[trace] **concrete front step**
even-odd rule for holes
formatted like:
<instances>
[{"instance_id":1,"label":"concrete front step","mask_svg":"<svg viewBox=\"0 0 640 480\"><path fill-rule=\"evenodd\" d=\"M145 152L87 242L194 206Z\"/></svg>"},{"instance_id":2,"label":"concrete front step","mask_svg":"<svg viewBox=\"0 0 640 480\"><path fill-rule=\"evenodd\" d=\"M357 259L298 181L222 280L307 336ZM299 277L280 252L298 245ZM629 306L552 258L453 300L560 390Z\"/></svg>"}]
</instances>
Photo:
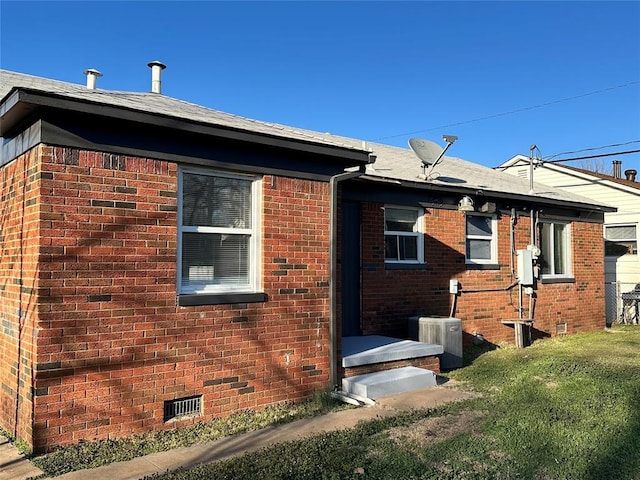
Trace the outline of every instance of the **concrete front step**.
<instances>
[{"instance_id":1,"label":"concrete front step","mask_svg":"<svg viewBox=\"0 0 640 480\"><path fill-rule=\"evenodd\" d=\"M400 360L420 358L440 355L444 353L444 348L440 345L408 340L403 340L390 337L375 335L370 336L342 337L342 367L352 367L377 363L391 362Z\"/></svg>"},{"instance_id":2,"label":"concrete front step","mask_svg":"<svg viewBox=\"0 0 640 480\"><path fill-rule=\"evenodd\" d=\"M435 386L437 385L436 377L435 373L429 370L409 366L390 370L382 371L346 378L342 379L342 388L344 392L367 398L372 399L409 391Z\"/></svg>"}]
</instances>

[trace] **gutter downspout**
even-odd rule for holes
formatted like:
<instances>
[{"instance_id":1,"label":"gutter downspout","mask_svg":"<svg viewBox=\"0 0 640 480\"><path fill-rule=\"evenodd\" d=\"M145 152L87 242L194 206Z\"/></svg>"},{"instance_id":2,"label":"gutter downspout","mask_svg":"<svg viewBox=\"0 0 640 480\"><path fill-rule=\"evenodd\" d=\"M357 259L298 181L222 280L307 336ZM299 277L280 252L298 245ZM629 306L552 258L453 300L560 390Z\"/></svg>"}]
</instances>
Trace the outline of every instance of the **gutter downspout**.
<instances>
[{"instance_id":1,"label":"gutter downspout","mask_svg":"<svg viewBox=\"0 0 640 480\"><path fill-rule=\"evenodd\" d=\"M338 229L338 184L343 181L364 175L366 171L366 165L361 165L357 171L349 171L334 175L330 179L330 290L329 294L330 310L330 322L329 326L330 342L330 382L333 390L338 389L337 354L337 320L338 316L337 307L337 285ZM369 155L369 165L375 161L376 156L371 153Z\"/></svg>"}]
</instances>

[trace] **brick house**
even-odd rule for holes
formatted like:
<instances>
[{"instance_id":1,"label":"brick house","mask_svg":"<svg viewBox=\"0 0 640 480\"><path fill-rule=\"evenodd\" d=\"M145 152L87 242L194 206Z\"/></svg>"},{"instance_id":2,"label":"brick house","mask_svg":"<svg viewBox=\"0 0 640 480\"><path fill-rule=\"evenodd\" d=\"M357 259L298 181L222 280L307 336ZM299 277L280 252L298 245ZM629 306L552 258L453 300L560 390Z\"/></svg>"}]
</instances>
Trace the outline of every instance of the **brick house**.
<instances>
[{"instance_id":1,"label":"brick house","mask_svg":"<svg viewBox=\"0 0 640 480\"><path fill-rule=\"evenodd\" d=\"M597 200L616 207L618 211L605 213L604 218L605 260L605 270L603 279L605 283L607 322L612 323L618 321L635 321L634 302L626 302L621 295L632 292L640 282L640 256L637 251L640 240L640 182L636 181L637 170L633 168L625 168L623 176L622 160L612 160L612 175L592 171L574 167L563 163L541 162L536 161L535 180L540 183ZM517 155L496 168L512 175L527 178L530 173L528 157Z\"/></svg>"},{"instance_id":2,"label":"brick house","mask_svg":"<svg viewBox=\"0 0 640 480\"><path fill-rule=\"evenodd\" d=\"M3 139L0 167L0 338L1 426L40 451L76 442L168 428L286 401L297 401L336 385L345 372L340 366L342 337L368 335L406 336L409 315L456 315L467 334L481 334L489 341L513 341L513 326L501 322L518 317L534 302L518 301L514 251L537 242L545 260L535 293L535 329L540 336L591 330L604 327L602 215L609 207L547 188L529 194L519 180L455 158L446 158L438 178L420 179L420 164L411 151L242 118L162 96L156 75L163 66L155 62L152 94L98 90L90 70L87 87L0 70L0 135ZM458 209L461 194L475 202L478 211L464 212ZM450 280L460 281L461 294L449 295Z\"/></svg>"},{"instance_id":3,"label":"brick house","mask_svg":"<svg viewBox=\"0 0 640 480\"><path fill-rule=\"evenodd\" d=\"M493 342L514 342L514 320L534 320L530 333L535 338L604 328L603 250L602 227L604 213L616 209L584 197L535 183L532 190L527 179L522 179L455 158L448 158L435 168L428 180L423 179L421 162L408 150L375 145L376 162L367 167L367 174L344 185L343 208L351 206L360 217L361 235L351 235L353 252L360 248L361 256L346 253L345 258L361 258L360 265L349 270L361 273L349 275L349 283L360 282L361 302L353 307L348 300L342 326L349 335L382 334L404 338L407 333L407 318L414 316L453 316L461 319L466 343L478 338ZM530 249L532 244L541 249L530 288L518 285L518 251ZM451 280L458 282L459 294L450 294ZM460 208L462 196L474 207ZM354 248L353 238L361 243ZM397 246L403 243L405 252Z\"/></svg>"}]
</instances>

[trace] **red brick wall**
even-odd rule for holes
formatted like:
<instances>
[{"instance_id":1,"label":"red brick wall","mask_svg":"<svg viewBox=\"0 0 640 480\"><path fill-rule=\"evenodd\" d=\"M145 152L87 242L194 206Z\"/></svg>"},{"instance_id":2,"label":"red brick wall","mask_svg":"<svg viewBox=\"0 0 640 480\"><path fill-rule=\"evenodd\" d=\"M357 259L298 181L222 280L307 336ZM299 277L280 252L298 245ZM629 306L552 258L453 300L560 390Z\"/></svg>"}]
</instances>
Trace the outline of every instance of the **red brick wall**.
<instances>
[{"instance_id":1,"label":"red brick wall","mask_svg":"<svg viewBox=\"0 0 640 480\"><path fill-rule=\"evenodd\" d=\"M429 210L425 215L425 227L429 233L424 238L425 258L429 265L428 270L386 270L384 259L384 205L379 203L363 203L362 208L362 252L363 258L362 289L363 293L362 322L364 335L375 334L394 336L406 338L408 318L417 314L448 315L450 306L449 280L464 271L464 224L458 225L464 218L461 213L442 210Z\"/></svg>"},{"instance_id":2,"label":"red brick wall","mask_svg":"<svg viewBox=\"0 0 640 480\"><path fill-rule=\"evenodd\" d=\"M176 306L177 188L177 165L166 162L70 149L42 147L41 164L39 297L40 315L37 350L34 447L41 450L86 439L110 438L176 426L163 424L163 401L203 394L203 417L183 423L216 417L284 401L299 400L329 385L328 331L329 313L328 295L329 237L329 215L329 187L326 183L265 176L263 180L262 215L262 277L268 301L260 303L188 307Z\"/></svg>"},{"instance_id":3,"label":"red brick wall","mask_svg":"<svg viewBox=\"0 0 640 480\"><path fill-rule=\"evenodd\" d=\"M37 202L40 173L37 160L39 149L35 149L0 169L0 385L0 425L12 434L30 443L32 439L32 377L34 354L34 326L37 322L39 306L37 295L38 289L37 266L40 206Z\"/></svg>"},{"instance_id":4,"label":"red brick wall","mask_svg":"<svg viewBox=\"0 0 640 480\"><path fill-rule=\"evenodd\" d=\"M376 372L411 366L430 370L436 374L440 373L440 358L437 356L428 356L402 360L357 366L355 367L342 367L342 373L345 378Z\"/></svg>"},{"instance_id":5,"label":"red brick wall","mask_svg":"<svg viewBox=\"0 0 640 480\"><path fill-rule=\"evenodd\" d=\"M604 249L602 224L576 223L571 225L572 249L572 267L575 280L575 284L544 284L540 289L536 307L536 329L545 334L555 335L557 324L567 323L567 334L602 329L606 326L605 307L604 264Z\"/></svg>"},{"instance_id":6,"label":"red brick wall","mask_svg":"<svg viewBox=\"0 0 640 480\"><path fill-rule=\"evenodd\" d=\"M455 314L462 322L466 343L472 339L471 334L480 332L487 341L515 343L514 328L501 324L502 320L518 319L519 315L519 287L503 290L514 282L510 265L510 215L501 215L498 224L498 260L501 268L494 270L476 270L465 267L465 215L455 210L425 209L425 259L428 265L427 270L386 270L384 262L384 222L383 203L366 203L362 205L363 228L362 236L363 272L363 318L364 334L379 334L406 338L407 318L416 315L450 315L452 298L449 292L449 279L458 279L464 293L458 296ZM605 327L602 225L576 222L571 225L572 253L572 269L576 283L537 284L533 336L555 336L557 323L567 323L567 333L599 329ZM530 222L527 214L518 219L515 229L515 249L524 249L530 242ZM528 296L523 295L523 304L527 316L529 307ZM469 291L489 289L498 291L473 293Z\"/></svg>"}]
</instances>

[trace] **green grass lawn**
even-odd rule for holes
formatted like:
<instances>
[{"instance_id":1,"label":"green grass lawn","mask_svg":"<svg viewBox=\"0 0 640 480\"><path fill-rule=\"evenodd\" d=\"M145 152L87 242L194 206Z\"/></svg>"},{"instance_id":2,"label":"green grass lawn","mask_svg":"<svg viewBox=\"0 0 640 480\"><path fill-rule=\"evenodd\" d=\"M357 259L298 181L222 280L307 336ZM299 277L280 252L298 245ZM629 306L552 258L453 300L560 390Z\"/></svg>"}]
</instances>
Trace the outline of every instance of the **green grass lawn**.
<instances>
[{"instance_id":1,"label":"green grass lawn","mask_svg":"<svg viewBox=\"0 0 640 480\"><path fill-rule=\"evenodd\" d=\"M481 354L469 365L450 374L452 378L481 393L481 398L431 411L408 412L397 417L369 422L346 432L323 434L298 442L279 445L235 459L152 477L163 480L260 478L265 479L515 479L640 479L640 328L616 326L615 330L543 340L523 350L508 346Z\"/></svg>"},{"instance_id":2,"label":"green grass lawn","mask_svg":"<svg viewBox=\"0 0 640 480\"><path fill-rule=\"evenodd\" d=\"M157 480L196 479L413 479L640 479L640 327L618 326L611 330L544 340L524 349L506 346L474 355L472 363L449 374L451 379L463 382L463 387L481 392L481 397L433 410L417 410L360 424L352 429L318 435L299 441L281 444L237 458L199 466L191 469L149 477Z\"/></svg>"}]
</instances>

